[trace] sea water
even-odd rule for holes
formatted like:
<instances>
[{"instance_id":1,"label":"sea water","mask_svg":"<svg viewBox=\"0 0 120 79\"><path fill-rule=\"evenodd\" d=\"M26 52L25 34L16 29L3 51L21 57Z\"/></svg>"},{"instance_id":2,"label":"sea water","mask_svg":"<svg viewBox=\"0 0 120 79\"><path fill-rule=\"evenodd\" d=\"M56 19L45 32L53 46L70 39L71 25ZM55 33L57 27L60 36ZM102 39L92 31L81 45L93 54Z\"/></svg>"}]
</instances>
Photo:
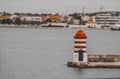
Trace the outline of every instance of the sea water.
<instances>
[{"instance_id":1,"label":"sea water","mask_svg":"<svg viewBox=\"0 0 120 79\"><path fill-rule=\"evenodd\" d=\"M67 63L68 61L72 60L73 53L74 49L74 39L73 37L75 34L79 29L58 28L57 28L0 28L0 79L111 79L119 79L120 77L120 69L104 68L73 68L67 67ZM84 30L88 38L87 39L87 53L90 54L120 54L120 31L100 30Z\"/></svg>"}]
</instances>

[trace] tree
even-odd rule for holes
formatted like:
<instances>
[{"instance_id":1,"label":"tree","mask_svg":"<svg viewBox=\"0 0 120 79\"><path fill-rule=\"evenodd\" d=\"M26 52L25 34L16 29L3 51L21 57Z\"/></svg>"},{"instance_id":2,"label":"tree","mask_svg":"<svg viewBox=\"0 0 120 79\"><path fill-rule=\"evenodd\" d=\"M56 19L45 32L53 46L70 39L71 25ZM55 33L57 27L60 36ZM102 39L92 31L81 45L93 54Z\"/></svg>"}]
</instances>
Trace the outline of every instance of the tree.
<instances>
[{"instance_id":1,"label":"tree","mask_svg":"<svg viewBox=\"0 0 120 79\"><path fill-rule=\"evenodd\" d=\"M8 19L3 19L2 22L2 24L11 24L12 22L12 20Z\"/></svg>"},{"instance_id":2,"label":"tree","mask_svg":"<svg viewBox=\"0 0 120 79\"><path fill-rule=\"evenodd\" d=\"M74 13L73 16L75 18L81 20L81 16L77 13Z\"/></svg>"},{"instance_id":3,"label":"tree","mask_svg":"<svg viewBox=\"0 0 120 79\"><path fill-rule=\"evenodd\" d=\"M48 18L46 21L47 22L52 22L52 20Z\"/></svg>"},{"instance_id":4,"label":"tree","mask_svg":"<svg viewBox=\"0 0 120 79\"><path fill-rule=\"evenodd\" d=\"M21 20L18 18L15 19L15 24L20 25L21 24Z\"/></svg>"},{"instance_id":5,"label":"tree","mask_svg":"<svg viewBox=\"0 0 120 79\"><path fill-rule=\"evenodd\" d=\"M5 19L4 19L0 22L3 24L5 24Z\"/></svg>"},{"instance_id":6,"label":"tree","mask_svg":"<svg viewBox=\"0 0 120 79\"><path fill-rule=\"evenodd\" d=\"M8 19L6 19L6 24L11 24L12 22L12 20Z\"/></svg>"},{"instance_id":7,"label":"tree","mask_svg":"<svg viewBox=\"0 0 120 79\"><path fill-rule=\"evenodd\" d=\"M6 16L8 14L5 12L3 12L3 16Z\"/></svg>"}]
</instances>

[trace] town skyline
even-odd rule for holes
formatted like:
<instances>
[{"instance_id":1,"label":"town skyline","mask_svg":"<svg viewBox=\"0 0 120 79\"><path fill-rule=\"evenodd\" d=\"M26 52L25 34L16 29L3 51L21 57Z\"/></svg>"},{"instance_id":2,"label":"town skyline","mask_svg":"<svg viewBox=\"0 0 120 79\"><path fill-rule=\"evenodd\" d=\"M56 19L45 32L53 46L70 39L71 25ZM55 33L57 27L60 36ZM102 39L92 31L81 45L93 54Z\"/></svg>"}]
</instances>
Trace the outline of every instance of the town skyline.
<instances>
[{"instance_id":1,"label":"town skyline","mask_svg":"<svg viewBox=\"0 0 120 79\"><path fill-rule=\"evenodd\" d=\"M69 0L51 0L53 1L47 0L22 0L18 1L14 0L9 1L7 0L0 0L1 1L0 4L0 12L4 12L13 13L19 12L20 14L20 12L27 13L58 13L62 14L73 13L77 12L81 13L83 12L83 8L85 13L94 12L99 12L100 10L103 11L120 11L120 4L119 6L120 0L75 0L77 1Z\"/></svg>"}]
</instances>

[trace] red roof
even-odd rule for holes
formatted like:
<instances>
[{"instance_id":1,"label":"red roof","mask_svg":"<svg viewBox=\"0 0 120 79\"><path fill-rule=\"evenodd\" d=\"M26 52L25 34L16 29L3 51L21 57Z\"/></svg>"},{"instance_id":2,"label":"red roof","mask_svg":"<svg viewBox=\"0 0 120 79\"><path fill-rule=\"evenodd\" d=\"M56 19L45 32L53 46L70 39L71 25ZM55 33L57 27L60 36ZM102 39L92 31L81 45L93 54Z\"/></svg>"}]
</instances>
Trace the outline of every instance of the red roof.
<instances>
[{"instance_id":1,"label":"red roof","mask_svg":"<svg viewBox=\"0 0 120 79\"><path fill-rule=\"evenodd\" d=\"M0 20L5 19L5 17L0 15Z\"/></svg>"},{"instance_id":2,"label":"red roof","mask_svg":"<svg viewBox=\"0 0 120 79\"><path fill-rule=\"evenodd\" d=\"M74 38L79 39L86 39L87 37L85 33L83 33L85 32L81 30L79 31L75 34Z\"/></svg>"}]
</instances>

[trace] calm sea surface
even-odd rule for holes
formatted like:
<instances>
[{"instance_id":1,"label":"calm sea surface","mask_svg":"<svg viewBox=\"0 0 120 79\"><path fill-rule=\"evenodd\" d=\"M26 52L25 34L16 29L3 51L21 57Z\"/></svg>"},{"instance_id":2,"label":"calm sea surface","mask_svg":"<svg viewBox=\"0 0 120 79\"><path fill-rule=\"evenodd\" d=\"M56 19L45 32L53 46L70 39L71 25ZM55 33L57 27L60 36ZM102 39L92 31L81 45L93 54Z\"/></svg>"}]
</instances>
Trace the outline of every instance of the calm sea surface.
<instances>
[{"instance_id":1,"label":"calm sea surface","mask_svg":"<svg viewBox=\"0 0 120 79\"><path fill-rule=\"evenodd\" d=\"M74 40L73 38L74 34L79 30L77 29L55 28L47 28L49 29L41 28L0 28L0 79L105 79L110 79L108 78L116 79L114 78L119 79L120 77L120 69L105 69L89 68L85 69L73 68L68 68L66 64L68 60L69 61L73 59L72 58L74 48ZM88 36L87 41L87 50L88 54L120 54L120 31L100 30L84 30Z\"/></svg>"}]
</instances>

